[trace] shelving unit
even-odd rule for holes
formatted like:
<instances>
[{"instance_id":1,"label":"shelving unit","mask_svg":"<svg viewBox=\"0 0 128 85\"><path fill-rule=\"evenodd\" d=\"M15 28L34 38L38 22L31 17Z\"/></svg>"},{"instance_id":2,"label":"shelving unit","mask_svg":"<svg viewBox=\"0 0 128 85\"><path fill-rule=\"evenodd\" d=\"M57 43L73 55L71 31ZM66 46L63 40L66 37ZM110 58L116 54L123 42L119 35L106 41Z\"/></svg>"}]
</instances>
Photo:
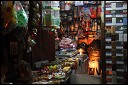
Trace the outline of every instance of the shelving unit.
<instances>
[{"instance_id":1,"label":"shelving unit","mask_svg":"<svg viewBox=\"0 0 128 85\"><path fill-rule=\"evenodd\" d=\"M124 46L127 46L127 1L106 1L105 4L105 28L106 32L105 37L105 52L106 68L106 84L123 84L127 82L127 76L126 78L127 72L127 48Z\"/></svg>"},{"instance_id":2,"label":"shelving unit","mask_svg":"<svg viewBox=\"0 0 128 85\"><path fill-rule=\"evenodd\" d=\"M59 1L42 1L42 9L43 13L42 11L43 19L43 30L59 29L60 29L60 14L59 10L60 12Z\"/></svg>"},{"instance_id":3,"label":"shelving unit","mask_svg":"<svg viewBox=\"0 0 128 85\"><path fill-rule=\"evenodd\" d=\"M65 3L64 1L60 1L60 6L63 2L64 5L61 5L64 7L60 7L61 24L65 29L65 33L66 31L68 35L69 34L76 32L74 33L77 33L78 29L83 29L84 32L89 34L94 34L99 30L101 30L101 13L100 15L101 11L101 1L80 1L82 2L78 1L80 2L79 5L74 4L77 2L75 1L71 4L70 5L70 10L66 10L64 9ZM91 15L89 16L88 17L86 13L85 12L85 8L87 12L87 8L90 11ZM73 30L71 29L72 25L74 29ZM87 19L87 18L90 18L88 22ZM83 12L81 11L82 9L83 11ZM81 16L83 15L84 17ZM86 25L88 24L89 26ZM85 24L82 24L83 23Z\"/></svg>"},{"instance_id":4,"label":"shelving unit","mask_svg":"<svg viewBox=\"0 0 128 85\"><path fill-rule=\"evenodd\" d=\"M101 30L101 13L100 15L101 11L101 1L84 1L84 5L78 7L78 11L80 8L80 7L84 7L85 9L85 7L89 9L90 9L91 14L90 21L91 27L90 25L90 30L83 30L86 32L91 32L95 34L98 30ZM93 25L95 28L95 29L93 29ZM95 26L96 26L97 27L95 27Z\"/></svg>"},{"instance_id":5,"label":"shelving unit","mask_svg":"<svg viewBox=\"0 0 128 85\"><path fill-rule=\"evenodd\" d=\"M60 16L61 22L60 26L61 24L61 29L63 29L63 27L67 35L68 34L69 36L70 32L70 25L73 25L74 20L73 16L74 17L73 13L74 11L74 5L72 4L68 4L64 1L60 1ZM68 8L67 6L68 9L66 9L65 5L66 6L67 4Z\"/></svg>"}]
</instances>

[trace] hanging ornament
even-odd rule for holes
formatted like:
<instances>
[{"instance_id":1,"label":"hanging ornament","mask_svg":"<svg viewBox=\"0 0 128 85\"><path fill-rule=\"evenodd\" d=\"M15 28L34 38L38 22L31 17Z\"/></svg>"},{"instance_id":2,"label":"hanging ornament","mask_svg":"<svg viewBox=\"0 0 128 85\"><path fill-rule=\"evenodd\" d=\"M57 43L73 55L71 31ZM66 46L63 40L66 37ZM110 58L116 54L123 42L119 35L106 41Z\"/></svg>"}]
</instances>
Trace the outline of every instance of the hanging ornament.
<instances>
[{"instance_id":1,"label":"hanging ornament","mask_svg":"<svg viewBox=\"0 0 128 85\"><path fill-rule=\"evenodd\" d=\"M32 51L32 47L28 47L27 52L28 53Z\"/></svg>"},{"instance_id":2,"label":"hanging ornament","mask_svg":"<svg viewBox=\"0 0 128 85\"><path fill-rule=\"evenodd\" d=\"M34 46L36 43L34 39L30 37L28 37L28 42L30 46Z\"/></svg>"},{"instance_id":3,"label":"hanging ornament","mask_svg":"<svg viewBox=\"0 0 128 85\"><path fill-rule=\"evenodd\" d=\"M27 15L26 15L25 11L18 11L17 14L18 23L17 26L22 27L26 25L28 21Z\"/></svg>"},{"instance_id":4,"label":"hanging ornament","mask_svg":"<svg viewBox=\"0 0 128 85\"><path fill-rule=\"evenodd\" d=\"M32 35L31 34L32 38L36 38L37 34L37 32L33 30Z\"/></svg>"},{"instance_id":5,"label":"hanging ornament","mask_svg":"<svg viewBox=\"0 0 128 85\"><path fill-rule=\"evenodd\" d=\"M17 19L18 23L17 26L19 27L23 27L28 23L28 19L27 15L20 2L19 1L15 1L15 9L17 13Z\"/></svg>"},{"instance_id":6,"label":"hanging ornament","mask_svg":"<svg viewBox=\"0 0 128 85\"><path fill-rule=\"evenodd\" d=\"M47 32L51 35L55 34L54 33L54 29L51 29Z\"/></svg>"},{"instance_id":7,"label":"hanging ornament","mask_svg":"<svg viewBox=\"0 0 128 85\"><path fill-rule=\"evenodd\" d=\"M33 39L30 40L30 45L33 46L36 44L35 40Z\"/></svg>"},{"instance_id":8,"label":"hanging ornament","mask_svg":"<svg viewBox=\"0 0 128 85\"><path fill-rule=\"evenodd\" d=\"M36 30L38 29L35 28L31 30L28 30L30 36L34 39L35 39L37 35L37 31Z\"/></svg>"},{"instance_id":9,"label":"hanging ornament","mask_svg":"<svg viewBox=\"0 0 128 85\"><path fill-rule=\"evenodd\" d=\"M37 3L32 3L34 4L34 8L39 9L39 4Z\"/></svg>"}]
</instances>

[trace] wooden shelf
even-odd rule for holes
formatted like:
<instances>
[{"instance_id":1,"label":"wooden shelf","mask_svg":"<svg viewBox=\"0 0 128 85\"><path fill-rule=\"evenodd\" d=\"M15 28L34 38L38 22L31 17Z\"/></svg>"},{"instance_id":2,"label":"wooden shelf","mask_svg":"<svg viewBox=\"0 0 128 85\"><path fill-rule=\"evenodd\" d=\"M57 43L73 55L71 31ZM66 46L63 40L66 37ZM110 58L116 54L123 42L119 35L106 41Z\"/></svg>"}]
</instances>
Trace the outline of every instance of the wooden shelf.
<instances>
[{"instance_id":1,"label":"wooden shelf","mask_svg":"<svg viewBox=\"0 0 128 85\"><path fill-rule=\"evenodd\" d=\"M80 11L79 7L84 7L85 6L92 7L93 6L97 8L96 11L98 12L98 6L102 4L97 2L95 4L91 3L93 4L89 3L86 4L85 2L83 5L77 5L79 6L75 5L77 6L73 5L72 4L71 10L61 10L60 8L60 13L64 14L64 12L67 16L66 18L67 20L63 21L62 22L61 24L63 25L68 29L67 32L71 32L73 31L69 31L69 26L76 22L77 22L81 23L80 18L82 16L79 16L79 9ZM96 16L98 17L96 18L91 18L92 21L93 19L92 24L94 21L94 19L96 19L97 23L96 21L97 24L98 25L102 24L101 23L101 18L102 17L98 16L98 13ZM73 18L71 19L73 20L69 21L68 20L68 16L70 16ZM84 31L87 32L94 32L92 34L98 31L98 29L97 30L95 31ZM78 17L75 17L75 13L76 15ZM63 17L61 14L60 15ZM100 19L100 23L99 21ZM99 27L97 26L97 28ZM69 15L69 13L70 13L70 14ZM74 24L74 26L75 26L75 25Z\"/></svg>"},{"instance_id":2,"label":"wooden shelf","mask_svg":"<svg viewBox=\"0 0 128 85\"><path fill-rule=\"evenodd\" d=\"M121 4L121 7L119 4L122 3L122 2L124 3L125 1L106 1L106 3L111 3L109 4L112 6L108 7L105 6L105 12L107 12L105 15L105 20L108 19L110 19L110 22L105 22L105 26L104 28L108 27L106 26L112 26L107 28L110 28L110 30L113 30L112 25L115 29L114 34L113 31L110 31L110 32L105 34L105 46L106 52L105 50L106 56L105 54L104 62L106 61L106 63L110 64L110 63L114 65L111 68L111 70L116 77L113 77L113 74L112 77L110 77L112 81L107 81L106 83L111 82L109 83L121 84L124 79L124 74L123 77L117 72L123 72L125 75L125 68L122 67L128 66L125 63L124 59L126 55L127 58L126 52L125 54L124 50L128 51L127 50L124 45L124 38L125 40L124 33L125 35L124 28L122 27L127 26L127 23L124 23L128 20L125 21L125 20L127 17L127 16L124 11L125 10L127 9L127 5L123 5ZM110 58L112 55L112 58L108 60L107 61L106 58ZM106 72L108 68L105 65L106 70L105 70ZM113 14L109 13L108 12L112 12L113 10ZM118 81L118 79L121 79L121 81ZM107 77L106 75L105 80ZM114 79L115 82L113 82ZM121 22L119 21L122 20ZM108 4L104 4L106 5ZM116 6L120 6L118 7ZM119 10L121 11L118 11ZM119 66L120 65L122 66ZM114 67L115 66L117 67ZM117 3L118 2L118 4Z\"/></svg>"}]
</instances>

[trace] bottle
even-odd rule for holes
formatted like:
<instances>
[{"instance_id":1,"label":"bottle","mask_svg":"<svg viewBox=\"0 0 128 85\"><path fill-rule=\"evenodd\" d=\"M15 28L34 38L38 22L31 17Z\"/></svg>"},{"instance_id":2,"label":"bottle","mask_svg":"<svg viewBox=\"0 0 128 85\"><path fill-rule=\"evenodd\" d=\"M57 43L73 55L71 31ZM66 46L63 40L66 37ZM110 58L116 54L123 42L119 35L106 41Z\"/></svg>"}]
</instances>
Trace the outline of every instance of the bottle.
<instances>
[{"instance_id":1,"label":"bottle","mask_svg":"<svg viewBox=\"0 0 128 85\"><path fill-rule=\"evenodd\" d=\"M75 18L79 17L77 15L77 7L75 7L74 10L74 18Z\"/></svg>"}]
</instances>

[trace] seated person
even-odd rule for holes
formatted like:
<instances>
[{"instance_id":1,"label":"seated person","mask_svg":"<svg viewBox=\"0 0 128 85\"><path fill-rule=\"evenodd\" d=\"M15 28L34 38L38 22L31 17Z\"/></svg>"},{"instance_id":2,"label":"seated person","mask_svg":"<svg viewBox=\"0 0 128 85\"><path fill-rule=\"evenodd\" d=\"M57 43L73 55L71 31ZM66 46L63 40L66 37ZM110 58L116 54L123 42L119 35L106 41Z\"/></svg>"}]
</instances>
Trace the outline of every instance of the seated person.
<instances>
[{"instance_id":1,"label":"seated person","mask_svg":"<svg viewBox=\"0 0 128 85\"><path fill-rule=\"evenodd\" d=\"M27 84L32 82L32 73L30 65L25 61L22 60L19 65L18 68L19 66L18 71L18 80L17 78L18 82L24 83L28 83Z\"/></svg>"},{"instance_id":2,"label":"seated person","mask_svg":"<svg viewBox=\"0 0 128 85\"><path fill-rule=\"evenodd\" d=\"M31 68L29 64L30 63L28 63L25 61L21 60L18 64L16 63L9 63L8 68L8 70L5 82L10 82L14 84L20 83L23 84L28 84L32 82L32 75Z\"/></svg>"}]
</instances>

